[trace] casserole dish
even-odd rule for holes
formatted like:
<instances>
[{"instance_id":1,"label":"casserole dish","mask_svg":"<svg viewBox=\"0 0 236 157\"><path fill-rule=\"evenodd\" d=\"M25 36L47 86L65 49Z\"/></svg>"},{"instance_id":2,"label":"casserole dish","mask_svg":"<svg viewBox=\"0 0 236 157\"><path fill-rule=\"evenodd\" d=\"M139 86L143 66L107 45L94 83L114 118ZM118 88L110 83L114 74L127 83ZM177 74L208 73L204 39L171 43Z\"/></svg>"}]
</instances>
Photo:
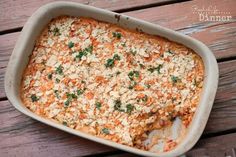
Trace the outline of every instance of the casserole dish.
<instances>
[{"instance_id":1,"label":"casserole dish","mask_svg":"<svg viewBox=\"0 0 236 157\"><path fill-rule=\"evenodd\" d=\"M21 35L14 49L7 68L5 83L5 88L7 96L12 104L19 110L25 114L33 118L52 126L79 136L127 151L147 156L177 156L189 150L196 142L200 136L206 124L212 106L218 83L218 69L216 61L210 50L204 45L198 41L170 30L142 21L133 18L103 10L88 6L80 5L75 3L63 2L57 2L46 5L42 7L32 15L24 27ZM168 152L156 153L140 150L102 139L58 124L38 116L27 109L21 102L19 90L23 71L28 63L28 59L34 47L35 41L45 26L54 18L59 16L64 15L90 17L98 20L116 24L124 28L140 30L146 33L161 36L173 41L180 43L194 50L203 60L205 68L205 75L201 99L192 121L182 142L174 149Z\"/></svg>"}]
</instances>

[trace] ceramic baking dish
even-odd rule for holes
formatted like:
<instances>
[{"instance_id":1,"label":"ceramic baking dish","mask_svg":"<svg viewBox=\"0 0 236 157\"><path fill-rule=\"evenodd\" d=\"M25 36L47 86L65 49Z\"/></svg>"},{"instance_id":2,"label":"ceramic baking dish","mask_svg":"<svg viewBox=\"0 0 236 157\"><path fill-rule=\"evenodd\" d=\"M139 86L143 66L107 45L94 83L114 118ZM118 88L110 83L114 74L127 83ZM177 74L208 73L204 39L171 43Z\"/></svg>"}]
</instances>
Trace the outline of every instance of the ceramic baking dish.
<instances>
[{"instance_id":1,"label":"ceramic baking dish","mask_svg":"<svg viewBox=\"0 0 236 157\"><path fill-rule=\"evenodd\" d=\"M29 19L26 23L16 44L12 54L6 71L5 80L5 91L8 98L14 107L23 113L39 121L59 129L81 137L120 149L126 151L145 156L153 156L157 157L161 156L165 157L170 156L168 157L178 156L186 152L193 147L201 135L205 127L211 110L218 84L218 66L215 58L211 51L202 43L190 37L160 26L156 25L124 15L119 14L109 11L81 4L69 2L55 2L43 6L36 11ZM70 15L80 17L80 16L87 17L91 17L98 20L117 24L122 27L132 29L134 29L145 32L149 34L158 35L182 44L192 49L202 57L205 68L205 76L203 90L200 102L191 123L185 136L181 143L172 151L160 153L155 153L141 150L127 146L93 136L67 127L56 123L36 115L25 107L20 98L19 90L23 71L27 64L36 40L44 27L48 24L51 19L61 15Z\"/></svg>"}]
</instances>

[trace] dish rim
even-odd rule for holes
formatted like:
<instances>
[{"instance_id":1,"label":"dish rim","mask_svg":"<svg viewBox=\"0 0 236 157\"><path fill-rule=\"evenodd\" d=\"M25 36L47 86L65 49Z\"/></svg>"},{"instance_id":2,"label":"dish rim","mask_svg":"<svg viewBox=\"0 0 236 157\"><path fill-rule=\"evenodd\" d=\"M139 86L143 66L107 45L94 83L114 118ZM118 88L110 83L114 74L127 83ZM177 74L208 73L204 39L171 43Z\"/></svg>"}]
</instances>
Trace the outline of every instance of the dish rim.
<instances>
[{"instance_id":1,"label":"dish rim","mask_svg":"<svg viewBox=\"0 0 236 157\"><path fill-rule=\"evenodd\" d=\"M12 105L21 112L30 117L41 122L67 132L90 140L110 146L133 153L145 156L165 157L178 156L188 151L193 147L200 137L205 127L211 110L217 89L219 76L218 65L214 56L210 49L198 40L183 34L174 31L164 27L141 20L128 16L97 8L90 6L72 2L65 2L62 1L58 2L53 2L42 6L30 17L24 26L20 36L17 41L11 56L6 70L5 79L5 93ZM28 58L23 58L25 48L32 49L35 41L29 41L32 36L32 32L35 31L38 26L36 24L47 16L49 19L52 13L54 16L65 15L59 13L58 10L67 8L74 9L75 13L79 10L86 10L86 13L97 13L106 17L100 17L103 18L107 18L107 22L113 23L117 22L116 24L129 28L131 25L149 34L153 34L154 33L148 33L148 28L156 32L155 34L173 41L183 44L183 45L192 49L198 49L198 51L193 50L199 55L200 55L204 63L205 72L204 83L200 101L191 123L183 140L171 151L160 153L155 153L148 151L141 150L136 148L124 145L97 137L80 131L69 128L53 121L39 116L27 109L21 101L19 94L19 76L21 80L23 66L26 66L25 62L28 62ZM31 42L31 46L26 47L30 42ZM27 53L31 55L32 51ZM52 12L56 10L58 13ZM20 63L24 61L24 65ZM19 67L21 71L19 75ZM41 25L41 30L44 28ZM41 33L38 29L38 34ZM124 26L126 22L127 26ZM48 13L51 13L49 16Z\"/></svg>"}]
</instances>

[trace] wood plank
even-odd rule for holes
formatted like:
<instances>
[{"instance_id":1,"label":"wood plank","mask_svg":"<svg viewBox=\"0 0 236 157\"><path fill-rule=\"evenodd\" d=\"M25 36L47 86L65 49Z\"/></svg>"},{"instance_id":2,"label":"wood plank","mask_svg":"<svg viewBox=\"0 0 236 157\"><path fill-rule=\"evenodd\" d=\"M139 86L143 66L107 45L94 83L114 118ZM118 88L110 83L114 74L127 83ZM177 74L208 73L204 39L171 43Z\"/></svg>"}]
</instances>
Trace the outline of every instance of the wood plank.
<instances>
[{"instance_id":1,"label":"wood plank","mask_svg":"<svg viewBox=\"0 0 236 157\"><path fill-rule=\"evenodd\" d=\"M39 7L43 5L57 0L23 0L19 1L11 0L1 0L0 3L0 23L1 23L0 27L0 31L22 27L26 21L31 15L34 11L36 11ZM177 1L175 0L134 0L130 1L126 0L118 0L120 1L114 0L73 0L71 1L89 5L111 10L116 11L120 11L129 9L134 8L149 6L156 5L160 5L173 2Z\"/></svg>"},{"instance_id":2,"label":"wood plank","mask_svg":"<svg viewBox=\"0 0 236 157\"><path fill-rule=\"evenodd\" d=\"M7 157L17 156L18 153L22 156L30 156L39 157L44 156L57 157L60 153L60 156L80 156L101 153L108 151L116 150L115 149L75 136L72 135L53 128L36 121L24 115L18 111L14 109L12 105L10 105L8 101L0 101L0 137L0 152L1 156L9 156Z\"/></svg>"},{"instance_id":3,"label":"wood plank","mask_svg":"<svg viewBox=\"0 0 236 157\"><path fill-rule=\"evenodd\" d=\"M59 154L62 156L88 155L97 153L101 153L108 152L116 150L115 149L101 145L69 134L53 128L36 121L22 114L18 111L7 101L0 101L0 151L3 156L13 156L20 152L24 156L28 155L43 156L45 155L56 156ZM221 131L225 131L231 129L236 129L236 86L236 60L232 61L219 63L220 71L220 82L218 91L214 106L209 120L206 128L203 134L210 133L215 133Z\"/></svg>"},{"instance_id":4,"label":"wood plank","mask_svg":"<svg viewBox=\"0 0 236 157\"><path fill-rule=\"evenodd\" d=\"M236 133L231 133L233 134L228 134L220 136L210 138L202 139L197 143L193 149L186 153L186 156L191 157L235 157L236 155Z\"/></svg>"},{"instance_id":5,"label":"wood plank","mask_svg":"<svg viewBox=\"0 0 236 157\"><path fill-rule=\"evenodd\" d=\"M236 133L231 133L233 134L229 134L215 137L205 139L201 139L195 146L195 147L185 154L179 157L235 157L236 155L236 145L235 141L236 137ZM118 153L120 154L111 155L103 156L106 157L138 157L138 156L133 154L122 152Z\"/></svg>"},{"instance_id":6,"label":"wood plank","mask_svg":"<svg viewBox=\"0 0 236 157\"><path fill-rule=\"evenodd\" d=\"M217 132L229 130L236 129L236 60L232 60L234 61L223 62L219 63L219 69L220 75L218 88L213 108L204 133L217 133Z\"/></svg>"},{"instance_id":7,"label":"wood plank","mask_svg":"<svg viewBox=\"0 0 236 157\"><path fill-rule=\"evenodd\" d=\"M185 9L188 9L195 5L200 5L202 1L178 3L176 4L157 7L135 11L129 12L124 14L145 20L154 23L173 29L196 38L208 45L215 55L217 59L221 59L228 58L236 56L236 21L232 22L227 22L223 24L215 22L208 22L203 23L199 21L197 17L192 14L186 14ZM12 51L15 44L16 40L20 33L16 32L17 33L13 33L2 35L0 35L0 82L0 98L5 97L4 90L3 81L5 69L10 55ZM221 4L222 3L215 2L219 10L224 8L228 8L232 15L236 16L236 10L233 11L231 10L234 3L232 0L228 0ZM170 13L169 10L173 10ZM190 10L186 10L190 12Z\"/></svg>"}]
</instances>

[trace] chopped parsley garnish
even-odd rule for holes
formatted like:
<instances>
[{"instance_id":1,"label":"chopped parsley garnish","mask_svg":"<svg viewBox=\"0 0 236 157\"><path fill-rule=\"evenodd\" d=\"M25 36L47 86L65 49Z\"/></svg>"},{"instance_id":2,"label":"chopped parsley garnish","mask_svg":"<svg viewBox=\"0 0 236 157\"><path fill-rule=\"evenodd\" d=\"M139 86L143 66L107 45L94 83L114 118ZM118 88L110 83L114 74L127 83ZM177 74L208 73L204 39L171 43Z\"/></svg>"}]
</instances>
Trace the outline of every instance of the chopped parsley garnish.
<instances>
[{"instance_id":1,"label":"chopped parsley garnish","mask_svg":"<svg viewBox=\"0 0 236 157\"><path fill-rule=\"evenodd\" d=\"M148 96L146 95L141 99L143 102L147 102L148 98Z\"/></svg>"},{"instance_id":2,"label":"chopped parsley garnish","mask_svg":"<svg viewBox=\"0 0 236 157\"><path fill-rule=\"evenodd\" d=\"M67 97L67 99L64 103L64 106L67 107L68 107L70 103L72 100L77 98L77 96L73 93L66 93Z\"/></svg>"},{"instance_id":3,"label":"chopped parsley garnish","mask_svg":"<svg viewBox=\"0 0 236 157\"><path fill-rule=\"evenodd\" d=\"M175 76L171 76L172 83L177 83L180 79L179 78Z\"/></svg>"},{"instance_id":4,"label":"chopped parsley garnish","mask_svg":"<svg viewBox=\"0 0 236 157\"><path fill-rule=\"evenodd\" d=\"M64 74L63 73L63 68L60 64L56 69L56 73L60 75Z\"/></svg>"},{"instance_id":5,"label":"chopped parsley garnish","mask_svg":"<svg viewBox=\"0 0 236 157\"><path fill-rule=\"evenodd\" d=\"M140 63L139 66L142 68L146 67L144 65Z\"/></svg>"},{"instance_id":6,"label":"chopped parsley garnish","mask_svg":"<svg viewBox=\"0 0 236 157\"><path fill-rule=\"evenodd\" d=\"M92 54L93 48L93 46L91 45L84 49L84 51L85 51L91 54Z\"/></svg>"},{"instance_id":7,"label":"chopped parsley garnish","mask_svg":"<svg viewBox=\"0 0 236 157\"><path fill-rule=\"evenodd\" d=\"M170 50L166 51L171 54L174 54L174 52Z\"/></svg>"},{"instance_id":8,"label":"chopped parsley garnish","mask_svg":"<svg viewBox=\"0 0 236 157\"><path fill-rule=\"evenodd\" d=\"M32 102L35 102L39 100L39 98L34 94L32 94L31 97Z\"/></svg>"},{"instance_id":9,"label":"chopped parsley garnish","mask_svg":"<svg viewBox=\"0 0 236 157\"><path fill-rule=\"evenodd\" d=\"M105 65L107 67L112 67L110 68L114 67L115 60L120 60L121 59L119 55L117 54L115 54L112 59L108 59Z\"/></svg>"},{"instance_id":10,"label":"chopped parsley garnish","mask_svg":"<svg viewBox=\"0 0 236 157\"><path fill-rule=\"evenodd\" d=\"M102 133L107 134L111 133L110 132L108 128L103 128L102 131Z\"/></svg>"},{"instance_id":11,"label":"chopped parsley garnish","mask_svg":"<svg viewBox=\"0 0 236 157\"><path fill-rule=\"evenodd\" d=\"M138 78L140 74L138 73L140 72L134 70L128 73L128 77L129 77L131 81L132 79L133 81L134 77Z\"/></svg>"},{"instance_id":12,"label":"chopped parsley garnish","mask_svg":"<svg viewBox=\"0 0 236 157\"><path fill-rule=\"evenodd\" d=\"M163 65L159 64L161 65L159 65L156 67L152 67L148 69L146 69L152 73L155 71L159 72L157 73L160 74L160 69L161 69Z\"/></svg>"},{"instance_id":13,"label":"chopped parsley garnish","mask_svg":"<svg viewBox=\"0 0 236 157\"><path fill-rule=\"evenodd\" d=\"M70 99L75 98L73 99L77 98L76 94L72 93L67 93L66 96L67 94L67 98L72 98Z\"/></svg>"},{"instance_id":14,"label":"chopped parsley garnish","mask_svg":"<svg viewBox=\"0 0 236 157\"><path fill-rule=\"evenodd\" d=\"M56 78L56 82L59 83L60 81L60 79Z\"/></svg>"},{"instance_id":15,"label":"chopped parsley garnish","mask_svg":"<svg viewBox=\"0 0 236 157\"><path fill-rule=\"evenodd\" d=\"M80 61L84 55L85 56L88 54L86 52L82 51L80 51L79 54L77 54L75 58L79 58Z\"/></svg>"},{"instance_id":16,"label":"chopped parsley garnish","mask_svg":"<svg viewBox=\"0 0 236 157\"><path fill-rule=\"evenodd\" d=\"M48 79L50 79L51 81L52 77L52 73L50 74L48 74Z\"/></svg>"},{"instance_id":17,"label":"chopped parsley garnish","mask_svg":"<svg viewBox=\"0 0 236 157\"><path fill-rule=\"evenodd\" d=\"M56 27L51 31L53 31L53 35L56 36L61 35L60 30Z\"/></svg>"},{"instance_id":18,"label":"chopped parsley garnish","mask_svg":"<svg viewBox=\"0 0 236 157\"><path fill-rule=\"evenodd\" d=\"M118 71L117 70L116 75L118 75L122 72Z\"/></svg>"},{"instance_id":19,"label":"chopped parsley garnish","mask_svg":"<svg viewBox=\"0 0 236 157\"><path fill-rule=\"evenodd\" d=\"M127 104L126 107L127 108L126 112L130 114L134 109L134 106L131 104Z\"/></svg>"},{"instance_id":20,"label":"chopped parsley garnish","mask_svg":"<svg viewBox=\"0 0 236 157\"><path fill-rule=\"evenodd\" d=\"M64 106L67 107L68 107L71 100L67 99L64 103Z\"/></svg>"},{"instance_id":21,"label":"chopped parsley garnish","mask_svg":"<svg viewBox=\"0 0 236 157\"><path fill-rule=\"evenodd\" d=\"M131 82L128 88L131 89L132 89L138 84L134 81L131 81Z\"/></svg>"},{"instance_id":22,"label":"chopped parsley garnish","mask_svg":"<svg viewBox=\"0 0 236 157\"><path fill-rule=\"evenodd\" d=\"M68 126L67 123L68 122L63 121L63 123L61 123L65 126Z\"/></svg>"},{"instance_id":23,"label":"chopped parsley garnish","mask_svg":"<svg viewBox=\"0 0 236 157\"><path fill-rule=\"evenodd\" d=\"M124 47L126 47L126 43L124 43L120 44Z\"/></svg>"},{"instance_id":24,"label":"chopped parsley garnish","mask_svg":"<svg viewBox=\"0 0 236 157\"><path fill-rule=\"evenodd\" d=\"M114 105L115 103L114 108L114 109L119 111L122 112L125 110L120 108L122 107L121 106L122 104L120 100L115 100Z\"/></svg>"},{"instance_id":25,"label":"chopped parsley garnish","mask_svg":"<svg viewBox=\"0 0 236 157\"><path fill-rule=\"evenodd\" d=\"M83 94L85 90L86 89L81 90L83 89L79 89L78 88L77 93L78 96Z\"/></svg>"},{"instance_id":26,"label":"chopped parsley garnish","mask_svg":"<svg viewBox=\"0 0 236 157\"><path fill-rule=\"evenodd\" d=\"M114 61L116 60L112 59L108 59L105 65L107 67L113 67L114 65Z\"/></svg>"},{"instance_id":27,"label":"chopped parsley garnish","mask_svg":"<svg viewBox=\"0 0 236 157\"><path fill-rule=\"evenodd\" d=\"M120 56L117 54L116 53L113 57L114 60L120 60Z\"/></svg>"},{"instance_id":28,"label":"chopped parsley garnish","mask_svg":"<svg viewBox=\"0 0 236 157\"><path fill-rule=\"evenodd\" d=\"M93 48L93 46L91 45L89 46L83 50L79 51L79 52L76 56L75 58L77 59L77 57L80 61L81 60L83 56L87 56L89 52L91 54L92 54Z\"/></svg>"},{"instance_id":29,"label":"chopped parsley garnish","mask_svg":"<svg viewBox=\"0 0 236 157\"><path fill-rule=\"evenodd\" d=\"M96 102L95 104L96 108L100 110L101 106L101 103L100 102Z\"/></svg>"},{"instance_id":30,"label":"chopped parsley garnish","mask_svg":"<svg viewBox=\"0 0 236 157\"><path fill-rule=\"evenodd\" d=\"M74 47L74 44L71 40L68 44L69 49L70 48Z\"/></svg>"},{"instance_id":31,"label":"chopped parsley garnish","mask_svg":"<svg viewBox=\"0 0 236 157\"><path fill-rule=\"evenodd\" d=\"M122 35L121 34L120 32L114 32L112 33L113 37L115 37L119 39L120 39Z\"/></svg>"},{"instance_id":32,"label":"chopped parsley garnish","mask_svg":"<svg viewBox=\"0 0 236 157\"><path fill-rule=\"evenodd\" d=\"M55 95L59 100L59 95L58 90L54 90Z\"/></svg>"}]
</instances>

